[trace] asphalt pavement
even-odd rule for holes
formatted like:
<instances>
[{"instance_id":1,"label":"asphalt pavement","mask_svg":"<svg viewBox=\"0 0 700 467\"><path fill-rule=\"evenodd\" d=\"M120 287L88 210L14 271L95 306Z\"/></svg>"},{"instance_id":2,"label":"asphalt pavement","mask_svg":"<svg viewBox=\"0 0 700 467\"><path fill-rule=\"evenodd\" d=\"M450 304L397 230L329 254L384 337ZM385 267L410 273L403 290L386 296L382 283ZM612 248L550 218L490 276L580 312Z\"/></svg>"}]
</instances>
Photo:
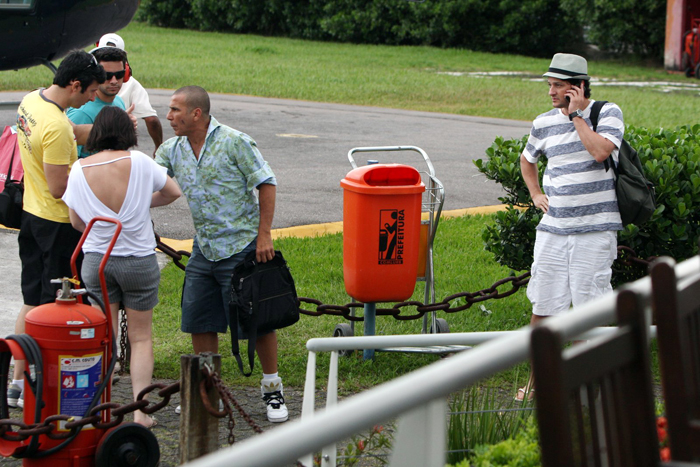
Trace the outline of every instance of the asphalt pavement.
<instances>
[{"instance_id":1,"label":"asphalt pavement","mask_svg":"<svg viewBox=\"0 0 700 467\"><path fill-rule=\"evenodd\" d=\"M498 135L507 138L521 137L529 131L530 122L403 110L234 95L212 94L212 114L222 123L249 134L255 139L262 154L270 164L278 179L277 200L273 229L342 221L342 190L339 182L351 168L347 152L358 147L397 146L417 146L425 151L446 191L445 211L498 204L498 197L504 195L500 186L485 179L476 169L472 160L485 157L485 151ZM0 336L12 334L16 315L22 303L19 285L20 266L17 249L16 231L0 230L0 332ZM151 210L157 232L164 238L186 240L193 238L194 230L186 201L182 198L169 206ZM427 164L418 153L410 151L357 154L358 165L364 165L368 158L411 165L422 171L427 169ZM175 136L165 117L172 90L148 90L153 105L161 119L165 139ZM0 104L0 128L14 123L17 111ZM139 150L149 154L153 153L154 147L141 121ZM21 100L25 92L0 92L0 103Z\"/></svg>"}]
</instances>

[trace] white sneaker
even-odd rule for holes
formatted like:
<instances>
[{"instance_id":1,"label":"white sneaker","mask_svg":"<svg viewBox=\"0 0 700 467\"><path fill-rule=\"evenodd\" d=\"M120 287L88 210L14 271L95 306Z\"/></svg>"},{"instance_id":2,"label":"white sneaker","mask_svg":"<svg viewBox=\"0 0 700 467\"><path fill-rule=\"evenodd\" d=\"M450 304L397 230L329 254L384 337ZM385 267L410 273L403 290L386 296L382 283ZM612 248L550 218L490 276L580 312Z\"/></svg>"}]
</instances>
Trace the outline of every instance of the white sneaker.
<instances>
[{"instance_id":1,"label":"white sneaker","mask_svg":"<svg viewBox=\"0 0 700 467\"><path fill-rule=\"evenodd\" d=\"M278 377L269 381L261 380L261 392L263 400L266 403L268 420L273 423L280 423L288 420L288 413L283 394L283 387L281 378Z\"/></svg>"},{"instance_id":2,"label":"white sneaker","mask_svg":"<svg viewBox=\"0 0 700 467\"><path fill-rule=\"evenodd\" d=\"M14 384L9 384L7 392L7 403L10 408L14 408L19 407L19 400L23 398L23 391L18 385Z\"/></svg>"}]
</instances>

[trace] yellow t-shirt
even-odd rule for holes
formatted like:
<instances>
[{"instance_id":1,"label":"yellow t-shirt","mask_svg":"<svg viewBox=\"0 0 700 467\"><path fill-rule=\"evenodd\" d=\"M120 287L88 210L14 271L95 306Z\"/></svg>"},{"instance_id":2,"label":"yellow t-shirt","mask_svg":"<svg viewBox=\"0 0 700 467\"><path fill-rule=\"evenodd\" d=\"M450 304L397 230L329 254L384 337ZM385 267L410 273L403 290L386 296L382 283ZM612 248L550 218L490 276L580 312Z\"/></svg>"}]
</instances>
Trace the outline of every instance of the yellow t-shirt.
<instances>
[{"instance_id":1,"label":"yellow t-shirt","mask_svg":"<svg viewBox=\"0 0 700 467\"><path fill-rule=\"evenodd\" d=\"M68 208L62 200L54 198L49 190L44 171L44 163L66 166L66 175L77 158L77 149L73 129L64 111L59 105L43 96L42 90L37 90L25 96L18 109L17 125L18 129L18 140L24 172L24 187L23 209L38 217L56 222L69 223Z\"/></svg>"}]
</instances>

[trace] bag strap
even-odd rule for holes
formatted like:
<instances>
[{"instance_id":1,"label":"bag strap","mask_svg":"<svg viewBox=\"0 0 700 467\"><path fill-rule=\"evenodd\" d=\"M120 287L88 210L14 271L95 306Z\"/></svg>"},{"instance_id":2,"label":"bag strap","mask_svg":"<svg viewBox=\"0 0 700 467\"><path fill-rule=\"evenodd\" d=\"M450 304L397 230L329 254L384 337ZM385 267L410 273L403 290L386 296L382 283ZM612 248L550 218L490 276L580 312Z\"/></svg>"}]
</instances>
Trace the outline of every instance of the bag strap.
<instances>
[{"instance_id":1,"label":"bag strap","mask_svg":"<svg viewBox=\"0 0 700 467\"><path fill-rule=\"evenodd\" d=\"M600 112L602 108L608 101L595 101L592 105L591 109L590 118L591 122L593 126L593 131L597 132L598 121ZM618 176L618 170L614 161L611 156L605 159L604 164L606 172L610 169L610 164L612 167L616 177ZM610 159L611 165L608 161Z\"/></svg>"},{"instance_id":2,"label":"bag strap","mask_svg":"<svg viewBox=\"0 0 700 467\"><path fill-rule=\"evenodd\" d=\"M11 181L12 179L12 173L13 161L15 156L17 145L16 139L13 145L12 144L13 148L12 155L11 157L6 179L7 181Z\"/></svg>"},{"instance_id":3,"label":"bag strap","mask_svg":"<svg viewBox=\"0 0 700 467\"><path fill-rule=\"evenodd\" d=\"M254 365L255 347L257 339L257 319L259 308L259 288L262 275L253 273L251 277L252 307L252 312L249 329L243 331L247 333L248 337L248 358L250 371L246 372L243 367L243 362L240 354L238 330L239 325L237 313L235 313L235 306L233 302L229 302L229 323L231 330L231 335L232 353L236 359L240 370L242 374L247 377L252 374ZM254 250L245 257L244 262L254 265L257 264L255 258L255 250Z\"/></svg>"}]
</instances>

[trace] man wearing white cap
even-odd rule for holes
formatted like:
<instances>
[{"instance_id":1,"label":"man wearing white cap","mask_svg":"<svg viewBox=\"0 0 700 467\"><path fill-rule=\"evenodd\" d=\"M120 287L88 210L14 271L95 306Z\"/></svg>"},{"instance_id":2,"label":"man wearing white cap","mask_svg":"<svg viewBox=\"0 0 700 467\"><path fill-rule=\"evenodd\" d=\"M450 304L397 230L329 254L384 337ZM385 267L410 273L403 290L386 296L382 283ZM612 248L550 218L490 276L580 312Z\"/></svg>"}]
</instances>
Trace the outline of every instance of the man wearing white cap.
<instances>
[{"instance_id":1,"label":"man wearing white cap","mask_svg":"<svg viewBox=\"0 0 700 467\"><path fill-rule=\"evenodd\" d=\"M623 114L617 104L607 103L602 107L598 121L597 132L593 130L590 118L592 104L587 62L582 56L560 53L553 56L546 78L553 109L540 115L534 120L527 144L520 158L521 170L534 205L544 213L537 227L534 257L527 295L532 304L531 325L549 316L565 312L611 290L612 264L617 254L617 232L623 228L618 208L613 171L606 170L604 162L611 155L616 162L618 152L624 133ZM547 159L547 165L542 181L544 194L539 183L537 161L543 154ZM531 379L525 387L519 389L516 399L532 398L533 387Z\"/></svg>"},{"instance_id":2,"label":"man wearing white cap","mask_svg":"<svg viewBox=\"0 0 700 467\"><path fill-rule=\"evenodd\" d=\"M149 134L152 139L155 146L154 154L163 141L163 133L161 124L158 118L157 113L152 106L147 92L143 86L131 74L132 71L127 60L126 65L128 69L129 78L125 80L118 95L124 102L127 109L134 103L134 108L131 114L138 118L143 118ZM109 33L102 36L97 45L99 47L115 47L125 52L125 44L122 38L118 35L114 33Z\"/></svg>"}]
</instances>

